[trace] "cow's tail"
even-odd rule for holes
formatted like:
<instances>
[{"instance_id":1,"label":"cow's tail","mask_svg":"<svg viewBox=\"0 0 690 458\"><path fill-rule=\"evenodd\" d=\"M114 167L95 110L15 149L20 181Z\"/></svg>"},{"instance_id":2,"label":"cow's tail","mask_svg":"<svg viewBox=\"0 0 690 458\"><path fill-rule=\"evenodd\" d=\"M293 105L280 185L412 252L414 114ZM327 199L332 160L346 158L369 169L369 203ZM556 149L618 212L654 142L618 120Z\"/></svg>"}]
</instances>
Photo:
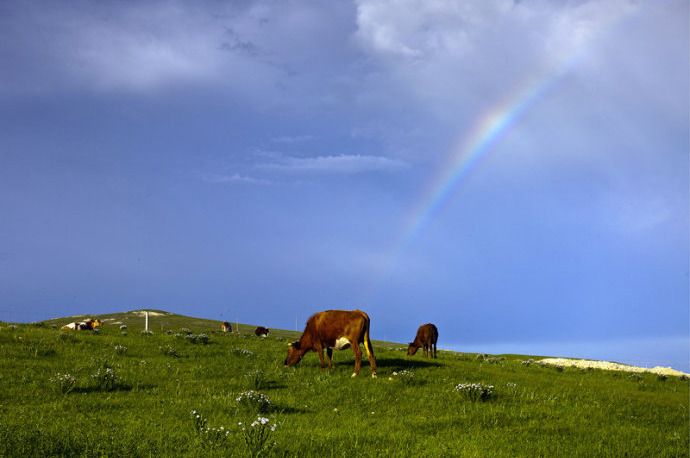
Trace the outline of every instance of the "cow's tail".
<instances>
[{"instance_id":1,"label":"cow's tail","mask_svg":"<svg viewBox=\"0 0 690 458\"><path fill-rule=\"evenodd\" d=\"M373 378L376 378L376 363L372 345L370 339L370 320L368 316L365 312L362 312L364 319L363 342L368 359L369 360Z\"/></svg>"}]
</instances>

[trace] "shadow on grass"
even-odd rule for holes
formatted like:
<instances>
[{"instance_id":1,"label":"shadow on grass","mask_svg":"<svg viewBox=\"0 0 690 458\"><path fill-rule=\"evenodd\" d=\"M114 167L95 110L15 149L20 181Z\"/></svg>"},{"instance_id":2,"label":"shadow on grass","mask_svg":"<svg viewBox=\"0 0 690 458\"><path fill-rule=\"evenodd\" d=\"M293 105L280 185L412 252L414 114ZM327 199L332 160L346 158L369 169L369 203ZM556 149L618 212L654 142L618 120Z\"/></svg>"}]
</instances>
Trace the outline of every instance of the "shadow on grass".
<instances>
[{"instance_id":1,"label":"shadow on grass","mask_svg":"<svg viewBox=\"0 0 690 458\"><path fill-rule=\"evenodd\" d=\"M440 367L444 365L431 359L426 360L409 358L376 358L376 364L378 368L413 368L436 367ZM363 358L362 367L365 367L365 361ZM342 365L346 363L338 363Z\"/></svg>"},{"instance_id":2,"label":"shadow on grass","mask_svg":"<svg viewBox=\"0 0 690 458\"><path fill-rule=\"evenodd\" d=\"M79 387L73 389L67 394L76 393L80 393L84 394L89 393L105 393L120 392L131 391L135 388L131 385L127 384L121 384L109 389L105 389L97 386ZM154 388L152 386L138 386L138 390Z\"/></svg>"},{"instance_id":3,"label":"shadow on grass","mask_svg":"<svg viewBox=\"0 0 690 458\"><path fill-rule=\"evenodd\" d=\"M273 381L264 381L260 389L271 390L287 388L288 386L284 384Z\"/></svg>"}]
</instances>

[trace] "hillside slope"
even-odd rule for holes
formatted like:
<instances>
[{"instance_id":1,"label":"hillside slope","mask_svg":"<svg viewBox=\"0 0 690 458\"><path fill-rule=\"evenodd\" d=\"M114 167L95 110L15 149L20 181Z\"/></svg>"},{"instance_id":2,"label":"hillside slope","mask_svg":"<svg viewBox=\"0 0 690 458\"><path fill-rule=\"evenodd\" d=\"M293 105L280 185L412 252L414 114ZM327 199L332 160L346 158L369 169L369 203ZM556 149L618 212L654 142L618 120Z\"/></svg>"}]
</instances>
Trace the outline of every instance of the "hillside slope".
<instances>
[{"instance_id":1,"label":"hillside slope","mask_svg":"<svg viewBox=\"0 0 690 458\"><path fill-rule=\"evenodd\" d=\"M130 312L101 317L110 319L100 332L59 330L57 322L0 326L0 456L255 456L264 444L273 450L263 456L318 457L386 456L403 457L426 455L445 457L620 456L688 456L688 379L544 365L516 355L492 356L440 352L437 360L406 356L405 349L374 342L379 378L371 379L366 358L359 376L351 379L354 358L351 350L334 352L334 370L321 372L317 355L309 352L296 367L284 367L286 339L279 335L261 339L249 333L212 333L219 323L163 314L154 316L154 332L144 333L141 315ZM115 321L134 319L124 330ZM195 321L199 331L190 330Z\"/></svg>"}]
</instances>

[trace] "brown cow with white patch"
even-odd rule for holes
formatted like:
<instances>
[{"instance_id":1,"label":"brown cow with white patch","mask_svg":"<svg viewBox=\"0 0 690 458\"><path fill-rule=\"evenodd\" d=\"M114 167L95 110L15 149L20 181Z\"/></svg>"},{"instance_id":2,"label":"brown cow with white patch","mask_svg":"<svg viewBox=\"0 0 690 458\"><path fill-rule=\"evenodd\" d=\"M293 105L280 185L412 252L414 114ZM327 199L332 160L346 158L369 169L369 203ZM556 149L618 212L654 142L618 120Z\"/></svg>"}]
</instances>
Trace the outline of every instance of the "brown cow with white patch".
<instances>
[{"instance_id":1,"label":"brown cow with white patch","mask_svg":"<svg viewBox=\"0 0 690 458\"><path fill-rule=\"evenodd\" d=\"M428 357L428 350L432 349L433 345L433 358L436 358L436 346L438 338L438 329L434 324L428 323L419 327L414 341L409 344L408 349L408 355L411 356L415 354L420 347L423 347L423 351L424 357Z\"/></svg>"},{"instance_id":2,"label":"brown cow with white patch","mask_svg":"<svg viewBox=\"0 0 690 458\"><path fill-rule=\"evenodd\" d=\"M259 337L267 337L269 333L269 329L265 327L261 326L258 326L255 330L255 335Z\"/></svg>"},{"instance_id":3,"label":"brown cow with white patch","mask_svg":"<svg viewBox=\"0 0 690 458\"><path fill-rule=\"evenodd\" d=\"M232 330L231 325L229 322L225 321L222 324L222 332L231 332Z\"/></svg>"},{"instance_id":4,"label":"brown cow with white patch","mask_svg":"<svg viewBox=\"0 0 690 458\"><path fill-rule=\"evenodd\" d=\"M91 319L80 322L73 322L68 324L61 327L62 330L93 330L98 327L102 327L102 321L98 319Z\"/></svg>"},{"instance_id":5,"label":"brown cow with white patch","mask_svg":"<svg viewBox=\"0 0 690 458\"><path fill-rule=\"evenodd\" d=\"M329 310L314 314L308 320L304 331L299 341L289 344L288 354L284 364L289 367L297 364L308 351L316 351L319 356L322 371L324 367L324 360L323 349L326 348L327 352L329 370L332 370L332 348L341 350L351 346L355 355L355 367L352 377L356 376L359 372L362 357L362 353L359 344L363 342L370 364L372 377L376 378L376 363L369 335L370 319L365 312L358 310L351 311L339 310Z\"/></svg>"}]
</instances>

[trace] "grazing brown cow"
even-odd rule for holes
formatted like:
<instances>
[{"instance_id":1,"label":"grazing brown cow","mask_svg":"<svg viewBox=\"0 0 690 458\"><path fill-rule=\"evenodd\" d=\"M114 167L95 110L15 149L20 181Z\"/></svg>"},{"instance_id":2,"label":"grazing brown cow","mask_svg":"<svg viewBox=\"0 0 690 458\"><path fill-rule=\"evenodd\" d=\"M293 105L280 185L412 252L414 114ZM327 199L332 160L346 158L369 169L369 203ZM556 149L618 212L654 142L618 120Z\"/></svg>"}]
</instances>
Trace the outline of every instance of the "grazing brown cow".
<instances>
[{"instance_id":1,"label":"grazing brown cow","mask_svg":"<svg viewBox=\"0 0 690 458\"><path fill-rule=\"evenodd\" d=\"M438 329L434 324L428 323L419 327L414 341L409 344L408 351L408 355L411 356L415 354L420 347L423 347L424 358L428 356L428 350L433 349L433 358L436 358L436 346L438 338Z\"/></svg>"},{"instance_id":2,"label":"grazing brown cow","mask_svg":"<svg viewBox=\"0 0 690 458\"><path fill-rule=\"evenodd\" d=\"M225 332L231 332L232 330L231 325L229 322L225 321L222 324L222 331Z\"/></svg>"},{"instance_id":3,"label":"grazing brown cow","mask_svg":"<svg viewBox=\"0 0 690 458\"><path fill-rule=\"evenodd\" d=\"M352 378L359 373L362 357L362 353L359 344L363 342L370 364L372 377L376 378L376 363L369 335L370 320L367 314L362 311L329 310L317 313L309 318L304 331L299 341L289 344L288 354L284 364L290 366L296 365L309 350L318 352L322 371L324 367L324 360L323 349L326 348L327 352L329 370L332 370L332 349L344 349L351 346L355 355L355 366Z\"/></svg>"},{"instance_id":4,"label":"grazing brown cow","mask_svg":"<svg viewBox=\"0 0 690 458\"><path fill-rule=\"evenodd\" d=\"M267 337L269 333L269 329L265 327L261 326L258 326L255 331L255 335L261 337Z\"/></svg>"}]
</instances>

